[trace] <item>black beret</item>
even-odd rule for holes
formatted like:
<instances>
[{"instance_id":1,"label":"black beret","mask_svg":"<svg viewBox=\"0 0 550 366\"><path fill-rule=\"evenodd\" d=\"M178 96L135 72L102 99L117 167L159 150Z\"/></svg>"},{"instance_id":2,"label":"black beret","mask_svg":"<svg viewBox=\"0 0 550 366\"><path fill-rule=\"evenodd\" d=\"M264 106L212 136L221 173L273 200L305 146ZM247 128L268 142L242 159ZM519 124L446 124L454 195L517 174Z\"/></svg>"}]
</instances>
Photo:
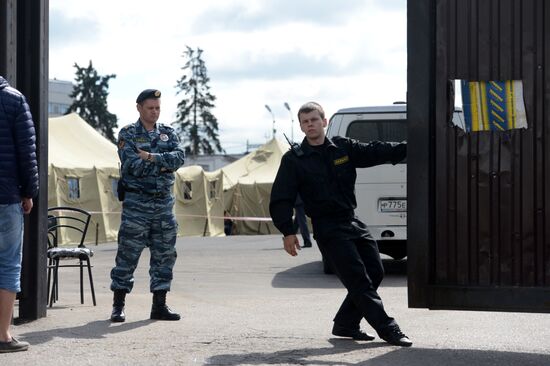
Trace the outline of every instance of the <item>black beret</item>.
<instances>
[{"instance_id":1,"label":"black beret","mask_svg":"<svg viewBox=\"0 0 550 366\"><path fill-rule=\"evenodd\" d=\"M146 89L141 92L138 96L136 100L136 103L140 103L147 99L157 99L161 97L161 93L159 90L155 89Z\"/></svg>"}]
</instances>

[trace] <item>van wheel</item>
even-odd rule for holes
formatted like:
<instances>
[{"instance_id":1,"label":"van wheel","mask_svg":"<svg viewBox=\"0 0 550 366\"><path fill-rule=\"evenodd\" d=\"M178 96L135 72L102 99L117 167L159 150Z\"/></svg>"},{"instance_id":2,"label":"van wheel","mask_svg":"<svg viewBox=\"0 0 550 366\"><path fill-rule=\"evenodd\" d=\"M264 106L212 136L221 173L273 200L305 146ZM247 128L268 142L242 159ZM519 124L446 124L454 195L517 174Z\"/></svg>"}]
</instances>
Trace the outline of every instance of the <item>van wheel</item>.
<instances>
[{"instance_id":1,"label":"van wheel","mask_svg":"<svg viewBox=\"0 0 550 366\"><path fill-rule=\"evenodd\" d=\"M400 260L406 257L407 255L407 253L406 248L402 249L394 250L390 253L387 253L395 260Z\"/></svg>"},{"instance_id":2,"label":"van wheel","mask_svg":"<svg viewBox=\"0 0 550 366\"><path fill-rule=\"evenodd\" d=\"M407 256L407 242L404 240L383 240L378 241L378 245L380 253L382 253L391 257L396 260L401 260Z\"/></svg>"},{"instance_id":3,"label":"van wheel","mask_svg":"<svg viewBox=\"0 0 550 366\"><path fill-rule=\"evenodd\" d=\"M395 255L391 257L395 260L401 260L406 257L406 254L398 254L400 255Z\"/></svg>"}]
</instances>

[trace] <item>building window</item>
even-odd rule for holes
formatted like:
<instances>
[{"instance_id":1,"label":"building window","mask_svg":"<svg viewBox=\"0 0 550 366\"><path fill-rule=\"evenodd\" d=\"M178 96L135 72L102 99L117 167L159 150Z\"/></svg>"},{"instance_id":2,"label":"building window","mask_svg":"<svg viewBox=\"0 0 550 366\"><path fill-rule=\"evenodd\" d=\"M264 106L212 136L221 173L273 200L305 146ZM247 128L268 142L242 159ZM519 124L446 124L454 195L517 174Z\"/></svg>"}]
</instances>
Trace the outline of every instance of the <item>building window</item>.
<instances>
[{"instance_id":1,"label":"building window","mask_svg":"<svg viewBox=\"0 0 550 366\"><path fill-rule=\"evenodd\" d=\"M187 200L191 200L192 198L192 185L191 181L184 181L183 183L183 187L184 199Z\"/></svg>"},{"instance_id":2,"label":"building window","mask_svg":"<svg viewBox=\"0 0 550 366\"><path fill-rule=\"evenodd\" d=\"M64 115L67 111L69 109L70 105L59 103L49 103L48 106L48 111L50 115Z\"/></svg>"},{"instance_id":3,"label":"building window","mask_svg":"<svg viewBox=\"0 0 550 366\"><path fill-rule=\"evenodd\" d=\"M71 177L67 177L68 191L68 198L71 200L76 200L80 199L79 178Z\"/></svg>"},{"instance_id":4,"label":"building window","mask_svg":"<svg viewBox=\"0 0 550 366\"><path fill-rule=\"evenodd\" d=\"M217 190L216 188L217 184L217 180L214 180L209 182L209 199L212 199L217 198Z\"/></svg>"},{"instance_id":5,"label":"building window","mask_svg":"<svg viewBox=\"0 0 550 366\"><path fill-rule=\"evenodd\" d=\"M114 197L118 199L118 184L119 178L113 177L111 177L111 189L114 196Z\"/></svg>"}]
</instances>

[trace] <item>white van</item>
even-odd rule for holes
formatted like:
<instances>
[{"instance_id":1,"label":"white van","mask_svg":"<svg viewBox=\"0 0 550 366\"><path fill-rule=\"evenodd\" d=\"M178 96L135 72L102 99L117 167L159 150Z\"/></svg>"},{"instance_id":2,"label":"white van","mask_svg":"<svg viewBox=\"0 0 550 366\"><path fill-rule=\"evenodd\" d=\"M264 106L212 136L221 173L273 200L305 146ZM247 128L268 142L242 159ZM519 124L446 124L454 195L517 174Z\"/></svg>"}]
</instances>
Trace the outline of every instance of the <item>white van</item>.
<instances>
[{"instance_id":1,"label":"white van","mask_svg":"<svg viewBox=\"0 0 550 366\"><path fill-rule=\"evenodd\" d=\"M395 259L403 259L407 254L406 242L407 238L407 207L406 186L407 166L405 161L394 165L389 163L368 168L357 168L357 178L355 188L357 203L356 215L367 225L373 237L378 243L380 252L390 256ZM406 106L403 102L389 106L377 107L365 107L340 109L331 117L327 131L327 137L340 136L349 137L363 142L367 142L375 140L391 142L399 142L407 140Z\"/></svg>"},{"instance_id":2,"label":"white van","mask_svg":"<svg viewBox=\"0 0 550 366\"><path fill-rule=\"evenodd\" d=\"M407 168L406 160L398 164L393 165L389 163L373 167L357 169L357 178L355 187L357 203L356 215L368 226L373 238L377 240L380 252L396 259L401 259L407 256L407 205L406 184ZM349 137L363 142L367 142L375 140L393 142L407 141L407 127L406 104L402 102L397 102L390 106L347 108L338 110L331 118L327 130L327 137L340 136ZM455 108L452 121L457 127L464 126L462 109ZM325 272L330 272L330 268L324 263Z\"/></svg>"}]
</instances>

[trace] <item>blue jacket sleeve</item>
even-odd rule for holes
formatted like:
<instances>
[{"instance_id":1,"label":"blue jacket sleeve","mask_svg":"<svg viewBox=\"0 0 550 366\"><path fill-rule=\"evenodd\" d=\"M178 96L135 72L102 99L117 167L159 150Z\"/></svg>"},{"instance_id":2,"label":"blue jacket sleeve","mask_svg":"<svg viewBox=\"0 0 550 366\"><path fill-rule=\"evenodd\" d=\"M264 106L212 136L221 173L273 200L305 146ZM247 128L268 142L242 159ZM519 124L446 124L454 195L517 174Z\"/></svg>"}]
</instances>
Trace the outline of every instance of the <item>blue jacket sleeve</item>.
<instances>
[{"instance_id":1,"label":"blue jacket sleeve","mask_svg":"<svg viewBox=\"0 0 550 366\"><path fill-rule=\"evenodd\" d=\"M118 143L118 153L121 163L122 175L131 175L139 177L150 176L158 176L160 173L160 166L157 166L152 162L141 159L138 154L137 149L133 142L131 128L124 128L119 132Z\"/></svg>"},{"instance_id":2,"label":"blue jacket sleeve","mask_svg":"<svg viewBox=\"0 0 550 366\"><path fill-rule=\"evenodd\" d=\"M179 136L173 132L169 134L170 150L171 151L159 153L154 153L154 164L159 167L163 168L166 170L175 171L181 167L184 163L185 154L180 144Z\"/></svg>"},{"instance_id":3,"label":"blue jacket sleeve","mask_svg":"<svg viewBox=\"0 0 550 366\"><path fill-rule=\"evenodd\" d=\"M16 150L21 197L32 198L36 196L38 192L39 183L38 176L38 168L36 156L35 133L34 123L27 103L25 98L22 94L20 97L20 104L18 108L14 128L14 142Z\"/></svg>"}]
</instances>

